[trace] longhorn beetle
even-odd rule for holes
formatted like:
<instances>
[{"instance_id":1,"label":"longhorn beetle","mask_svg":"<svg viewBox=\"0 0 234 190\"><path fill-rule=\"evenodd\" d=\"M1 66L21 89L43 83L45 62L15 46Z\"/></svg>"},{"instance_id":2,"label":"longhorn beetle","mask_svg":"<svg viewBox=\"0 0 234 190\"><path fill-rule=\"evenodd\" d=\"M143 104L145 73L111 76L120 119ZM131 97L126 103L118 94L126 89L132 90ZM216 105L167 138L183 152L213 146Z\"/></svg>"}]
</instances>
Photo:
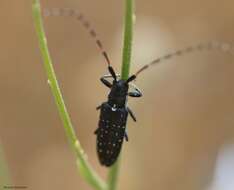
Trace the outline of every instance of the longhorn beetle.
<instances>
[{"instance_id":1,"label":"longhorn beetle","mask_svg":"<svg viewBox=\"0 0 234 190\"><path fill-rule=\"evenodd\" d=\"M122 144L124 139L128 142L128 136L126 130L126 126L128 115L128 113L135 122L136 118L131 110L127 105L127 96L134 97L141 97L142 94L138 88L130 83L143 71L152 66L174 57L179 56L196 51L209 50L218 49L224 52L232 53L233 46L228 43L212 42L203 43L185 48L165 55L156 59L140 68L136 73L132 75L126 80L118 79L117 75L114 70L110 63L110 60L106 52L103 48L101 41L97 37L95 30L90 26L90 24L81 13L75 10L67 8L54 8L50 9L46 9L44 14L47 16L68 16L73 17L79 21L88 31L96 43L107 63L110 75L106 75L100 78L101 82L111 90L108 96L108 100L97 107L97 110L100 110L100 116L98 126L94 133L95 133L97 137L96 144L98 157L101 164L108 167L114 164L118 157L121 150ZM132 85L134 87L134 91L129 92L129 85ZM107 78L114 78L112 83L107 80Z\"/></svg>"}]
</instances>

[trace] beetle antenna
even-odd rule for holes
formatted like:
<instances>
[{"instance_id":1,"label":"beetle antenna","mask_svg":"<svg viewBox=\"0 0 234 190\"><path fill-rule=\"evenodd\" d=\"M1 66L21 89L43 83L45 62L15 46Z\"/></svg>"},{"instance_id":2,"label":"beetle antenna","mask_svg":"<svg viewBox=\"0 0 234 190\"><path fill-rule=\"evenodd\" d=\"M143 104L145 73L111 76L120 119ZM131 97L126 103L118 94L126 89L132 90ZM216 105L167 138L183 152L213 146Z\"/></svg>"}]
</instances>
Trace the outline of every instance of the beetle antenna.
<instances>
[{"instance_id":1,"label":"beetle antenna","mask_svg":"<svg viewBox=\"0 0 234 190\"><path fill-rule=\"evenodd\" d=\"M108 69L111 75L114 79L115 82L117 79L116 73L115 73L114 69L110 66L108 66Z\"/></svg>"},{"instance_id":2,"label":"beetle antenna","mask_svg":"<svg viewBox=\"0 0 234 190\"><path fill-rule=\"evenodd\" d=\"M108 65L109 67L110 65L110 60L107 53L104 49L102 43L98 37L97 38L97 34L95 30L91 25L86 19L83 14L78 11L74 9L68 8L49 8L45 9L44 10L44 16L59 16L68 17L72 17L79 21L82 25L89 33L91 37L95 40L96 44L101 52L106 61Z\"/></svg>"},{"instance_id":3,"label":"beetle antenna","mask_svg":"<svg viewBox=\"0 0 234 190\"><path fill-rule=\"evenodd\" d=\"M136 79L136 75L131 75L127 80L126 82L128 83Z\"/></svg>"},{"instance_id":4,"label":"beetle antenna","mask_svg":"<svg viewBox=\"0 0 234 190\"><path fill-rule=\"evenodd\" d=\"M228 43L212 41L209 41L211 42L196 44L198 45L189 46L183 49L178 50L160 57L154 60L140 68L135 74L135 76L136 76L145 70L154 65L156 65L172 58L182 56L187 54L188 53L196 52L197 51L212 50L219 50L226 53L230 53L232 54L234 53L233 48L234 47L232 44Z\"/></svg>"}]
</instances>

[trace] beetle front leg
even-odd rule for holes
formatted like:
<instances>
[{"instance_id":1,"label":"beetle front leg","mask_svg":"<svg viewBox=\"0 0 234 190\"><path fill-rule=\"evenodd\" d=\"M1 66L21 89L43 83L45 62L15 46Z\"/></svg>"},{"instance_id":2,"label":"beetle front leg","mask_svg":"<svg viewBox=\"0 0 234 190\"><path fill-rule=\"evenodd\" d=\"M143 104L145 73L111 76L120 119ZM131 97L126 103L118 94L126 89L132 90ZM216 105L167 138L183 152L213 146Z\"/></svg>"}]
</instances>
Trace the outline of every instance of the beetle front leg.
<instances>
[{"instance_id":1,"label":"beetle front leg","mask_svg":"<svg viewBox=\"0 0 234 190\"><path fill-rule=\"evenodd\" d=\"M142 95L142 93L137 91L133 92L129 92L128 95L128 96L133 97L141 97Z\"/></svg>"},{"instance_id":2,"label":"beetle front leg","mask_svg":"<svg viewBox=\"0 0 234 190\"><path fill-rule=\"evenodd\" d=\"M134 88L135 91L131 92L128 93L128 96L133 97L141 97L142 95L141 91L134 85L133 84L129 84Z\"/></svg>"},{"instance_id":3,"label":"beetle front leg","mask_svg":"<svg viewBox=\"0 0 234 190\"><path fill-rule=\"evenodd\" d=\"M113 87L112 86L112 84L104 78L106 77L104 76L100 78L101 82L106 86L109 88Z\"/></svg>"},{"instance_id":4,"label":"beetle front leg","mask_svg":"<svg viewBox=\"0 0 234 190\"><path fill-rule=\"evenodd\" d=\"M112 86L112 84L110 82L105 79L109 78L113 78L113 76L109 74L102 76L100 79L103 84L109 88L113 87ZM116 74L116 77L120 77L120 75L118 74Z\"/></svg>"},{"instance_id":5,"label":"beetle front leg","mask_svg":"<svg viewBox=\"0 0 234 190\"><path fill-rule=\"evenodd\" d=\"M133 120L136 122L136 117L135 116L129 107L127 107L127 110Z\"/></svg>"}]
</instances>

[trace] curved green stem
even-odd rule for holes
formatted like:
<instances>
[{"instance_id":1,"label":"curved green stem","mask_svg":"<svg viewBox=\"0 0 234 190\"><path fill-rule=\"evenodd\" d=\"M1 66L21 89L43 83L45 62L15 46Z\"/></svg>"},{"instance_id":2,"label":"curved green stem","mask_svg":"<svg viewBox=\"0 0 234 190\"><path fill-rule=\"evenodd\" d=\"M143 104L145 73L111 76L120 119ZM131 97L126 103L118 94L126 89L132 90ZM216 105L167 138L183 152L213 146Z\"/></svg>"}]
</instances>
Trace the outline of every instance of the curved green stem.
<instances>
[{"instance_id":1,"label":"curved green stem","mask_svg":"<svg viewBox=\"0 0 234 190\"><path fill-rule=\"evenodd\" d=\"M66 135L73 150L76 156L77 161L80 173L85 178L88 183L98 190L102 190L106 189L106 185L99 177L93 169L88 162L85 154L77 138L71 122L71 120L66 108L56 77L50 56L48 48L45 34L43 26L41 13L40 4L39 0L33 0L33 14L35 25L36 30L38 37L40 48L42 55L43 60L48 79L48 84L49 84L56 104L61 118L62 120Z\"/></svg>"},{"instance_id":2,"label":"curved green stem","mask_svg":"<svg viewBox=\"0 0 234 190\"><path fill-rule=\"evenodd\" d=\"M134 0L125 0L125 22L124 37L124 41L122 59L122 64L121 79L126 80L128 79L129 75L131 60L132 47L133 31L134 7L133 9L134 4ZM116 190L117 186L117 182L119 169L120 165L120 157L113 167L110 169L108 177L108 190Z\"/></svg>"}]
</instances>

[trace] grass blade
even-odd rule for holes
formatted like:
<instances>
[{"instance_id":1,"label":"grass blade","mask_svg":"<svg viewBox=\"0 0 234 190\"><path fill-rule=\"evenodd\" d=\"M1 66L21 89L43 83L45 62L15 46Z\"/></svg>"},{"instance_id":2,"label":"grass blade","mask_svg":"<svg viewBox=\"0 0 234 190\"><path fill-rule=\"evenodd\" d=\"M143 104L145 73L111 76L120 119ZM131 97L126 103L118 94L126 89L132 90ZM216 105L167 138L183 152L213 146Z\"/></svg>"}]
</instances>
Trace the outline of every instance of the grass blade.
<instances>
[{"instance_id":1,"label":"grass blade","mask_svg":"<svg viewBox=\"0 0 234 190\"><path fill-rule=\"evenodd\" d=\"M75 154L80 173L90 185L92 185L94 189L101 190L106 189L106 185L100 178L93 169L88 162L85 154L77 138L72 125L70 117L68 113L64 102L54 70L47 45L47 42L43 26L41 13L40 4L39 0L33 0L33 16L35 24L35 28L37 33L40 49L41 51L45 69L47 74L49 84L58 110L65 130L66 135L73 150Z\"/></svg>"}]
</instances>

